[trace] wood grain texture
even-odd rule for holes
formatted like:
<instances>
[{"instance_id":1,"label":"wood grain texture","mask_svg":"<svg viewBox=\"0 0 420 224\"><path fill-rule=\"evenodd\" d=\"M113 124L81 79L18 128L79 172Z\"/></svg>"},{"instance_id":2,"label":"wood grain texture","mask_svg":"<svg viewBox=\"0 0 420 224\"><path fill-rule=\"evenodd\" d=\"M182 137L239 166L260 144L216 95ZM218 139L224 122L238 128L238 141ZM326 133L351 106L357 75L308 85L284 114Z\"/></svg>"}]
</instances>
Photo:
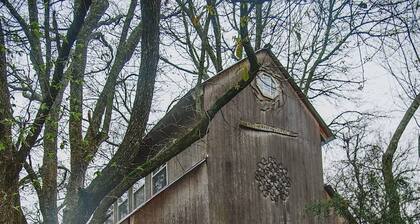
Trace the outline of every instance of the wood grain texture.
<instances>
[{"instance_id":1,"label":"wood grain texture","mask_svg":"<svg viewBox=\"0 0 420 224\"><path fill-rule=\"evenodd\" d=\"M197 167L193 170L185 176L183 176L186 172L199 162L203 160L206 156L205 144L205 139L201 139L167 162L168 184L171 186L156 195L152 195L151 179L151 173L145 177L145 199L146 203L139 208L127 219L123 223L187 223L180 220L185 219L190 221L191 217L187 218L185 212L191 212L206 206L205 212L208 212L207 188L207 179L206 168L202 171L195 171L195 169L204 169ZM160 219L158 216L170 214L178 222L174 222L168 218ZM156 214L150 213L149 208L153 207L156 212ZM195 203L190 203L189 200L201 200ZM182 211L177 208L182 204ZM199 166L204 166L207 164L202 164Z\"/></svg>"},{"instance_id":2,"label":"wood grain texture","mask_svg":"<svg viewBox=\"0 0 420 224\"><path fill-rule=\"evenodd\" d=\"M199 223L205 224L209 223L208 207L207 172L207 167L205 162L190 172L179 181L176 182L168 188L157 195L153 198L134 214L124 221L123 224L164 224L187 223Z\"/></svg>"},{"instance_id":3,"label":"wood grain texture","mask_svg":"<svg viewBox=\"0 0 420 224\"><path fill-rule=\"evenodd\" d=\"M323 198L323 190L322 161L320 146L320 135L318 123L300 100L295 92L286 80L281 79L285 102L277 108L265 112L259 108L257 100L250 86L245 89L218 113L210 125L207 137L209 187L210 219L212 224L235 223L323 223L307 213L305 207ZM288 171L291 181L290 197L286 203L279 202L275 203L264 197L258 189L255 179L256 164L262 159L272 156L283 165ZM217 83L206 85L205 94L205 106L210 105L225 89L230 87L238 78L237 74L241 68L232 69L233 75L227 74L217 80ZM240 128L240 120L249 122L263 124L288 130L298 133L298 137L294 138L282 136L272 133ZM259 54L259 60L264 62L263 68L279 73L272 61L264 55Z\"/></svg>"},{"instance_id":4,"label":"wood grain texture","mask_svg":"<svg viewBox=\"0 0 420 224\"><path fill-rule=\"evenodd\" d=\"M251 84L219 111L209 126L207 135L168 162L169 183L184 173L188 166L192 166L194 162L208 155L207 161L154 197L130 217L130 224L151 223L198 223L221 224L268 224L281 223L316 224L333 223L337 219L321 220L307 212L306 207L325 198L323 184L320 125L319 120L303 101L283 72L269 54L263 52L256 54L264 70L275 74L282 88L282 100L267 111L266 104L260 102ZM263 195L256 180L257 164L264 158L274 158L287 173L291 183L286 203L281 200L273 201ZM204 109L207 110L227 90L233 86L242 78L243 70L248 68L248 63L243 61L225 70L222 74L204 82ZM264 129L241 127L241 122L263 125ZM294 134L289 136L267 131L267 127L274 130L287 130ZM146 191L150 200L150 174L146 179Z\"/></svg>"}]
</instances>

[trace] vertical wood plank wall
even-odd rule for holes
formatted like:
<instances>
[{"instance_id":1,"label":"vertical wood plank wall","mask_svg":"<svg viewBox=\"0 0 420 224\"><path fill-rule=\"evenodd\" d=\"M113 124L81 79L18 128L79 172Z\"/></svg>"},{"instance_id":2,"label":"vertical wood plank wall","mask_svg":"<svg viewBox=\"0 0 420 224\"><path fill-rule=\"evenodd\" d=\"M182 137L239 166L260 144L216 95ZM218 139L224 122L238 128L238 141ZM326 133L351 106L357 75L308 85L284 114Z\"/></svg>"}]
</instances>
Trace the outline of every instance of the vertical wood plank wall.
<instances>
[{"instance_id":1,"label":"vertical wood plank wall","mask_svg":"<svg viewBox=\"0 0 420 224\"><path fill-rule=\"evenodd\" d=\"M210 223L215 224L296 223L300 224L311 223L324 223L317 220L306 212L305 207L322 198L323 194L323 182L319 127L315 119L298 99L296 94L284 79L282 82L285 99L284 105L276 109L264 112L258 107L258 103L251 86L246 88L220 111L211 123L207 137L209 192ZM269 199L264 197L255 180L255 173L259 160L272 156L288 170L291 181L291 187L290 196L287 203L278 202L274 203ZM205 104L208 108L225 90L242 77L237 75L223 75L213 82L207 84L205 90ZM286 137L270 133L243 129L239 127L240 120L268 125L299 133L297 138ZM265 61L265 67L273 68L272 60L264 54L258 54L259 60ZM243 65L234 67L227 72L241 74L240 70Z\"/></svg>"},{"instance_id":2,"label":"vertical wood plank wall","mask_svg":"<svg viewBox=\"0 0 420 224\"><path fill-rule=\"evenodd\" d=\"M207 165L204 163L183 177L181 181L176 182L167 189L157 195L143 207L127 219L123 224L164 224L187 223L209 224L208 205L207 176Z\"/></svg>"},{"instance_id":3,"label":"vertical wood plank wall","mask_svg":"<svg viewBox=\"0 0 420 224\"><path fill-rule=\"evenodd\" d=\"M207 224L314 224L335 223L333 219L321 220L308 213L306 207L319 200L325 198L323 187L322 160L320 145L320 133L317 121L299 99L297 95L286 80L280 78L284 96L284 102L277 108L266 111L260 109L258 100L251 86L245 89L219 112L210 124L207 135L168 162L169 185L173 182L189 168L208 154L207 161L174 183L165 190L153 197L151 193L151 181L150 174L146 178L146 199L151 199L122 223L127 224L165 224L170 223ZM258 162L270 156L274 158L286 168L291 179L291 185L290 194L287 202L272 202L269 198L265 198L259 189L255 177ZM244 62L227 69L223 74L213 78L205 83L204 101L206 109L229 88L242 78L241 71L248 64ZM240 121L263 124L297 133L297 137L288 137L273 133L241 128L239 125ZM260 61L264 62L264 68L271 70L281 76L280 71L276 69L273 61L265 52L257 55Z\"/></svg>"},{"instance_id":4,"label":"vertical wood plank wall","mask_svg":"<svg viewBox=\"0 0 420 224\"><path fill-rule=\"evenodd\" d=\"M139 208L131 215L122 222L122 224L145 224L154 223L158 224L175 223L209 223L203 221L208 220L208 207L207 174L206 163L202 164L180 179L178 180L186 171L206 157L205 143L205 139L201 139L167 162L168 181L169 187L153 197L151 190L151 173L145 177L145 196L147 202Z\"/></svg>"}]
</instances>

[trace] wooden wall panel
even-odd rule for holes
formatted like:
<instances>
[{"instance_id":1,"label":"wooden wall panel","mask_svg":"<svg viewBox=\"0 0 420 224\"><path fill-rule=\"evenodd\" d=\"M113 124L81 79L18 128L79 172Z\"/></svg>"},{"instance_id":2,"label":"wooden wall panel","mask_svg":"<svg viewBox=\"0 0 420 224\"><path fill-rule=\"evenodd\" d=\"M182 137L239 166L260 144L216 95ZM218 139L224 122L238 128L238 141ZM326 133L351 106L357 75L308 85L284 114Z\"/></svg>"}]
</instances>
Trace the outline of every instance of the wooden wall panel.
<instances>
[{"instance_id":1,"label":"wooden wall panel","mask_svg":"<svg viewBox=\"0 0 420 224\"><path fill-rule=\"evenodd\" d=\"M326 222L314 217L307 213L305 207L323 198L323 183L319 125L315 118L299 99L288 82L284 78L280 78L284 94L284 103L279 107L266 111L260 109L258 100L255 96L252 86L247 87L221 110L210 124L208 134L201 140L191 146L168 162L169 183L173 182L189 168L208 154L207 162L201 165L162 192L157 195L132 215L126 223L137 224L171 223L238 224L270 224L279 223L318 224ZM264 196L258 188L258 184L255 179L258 162L267 157L272 157L286 169L291 180L290 198L285 202L280 201L274 202ZM225 74L216 77L205 83L204 100L206 109L241 77L241 71L248 63L241 63L227 69ZM273 133L257 131L240 127L240 121L245 122L263 124L297 133L297 137L288 137ZM258 59L264 63L264 68L280 74L267 54L258 54ZM150 175L146 179L148 198L150 200Z\"/></svg>"},{"instance_id":2,"label":"wooden wall panel","mask_svg":"<svg viewBox=\"0 0 420 224\"><path fill-rule=\"evenodd\" d=\"M167 224L190 223L199 223L205 224L209 223L208 209L207 168L206 163L202 163L182 178L154 197L126 220L125 219L124 224Z\"/></svg>"},{"instance_id":3,"label":"wooden wall panel","mask_svg":"<svg viewBox=\"0 0 420 224\"><path fill-rule=\"evenodd\" d=\"M196 142L176 156L172 158L167 162L168 182L169 184L176 180L185 173L185 171L189 169L197 163L206 157L206 151L205 147L206 145L204 141L206 139L201 139ZM146 195L146 201L152 197L151 188L151 173L145 177Z\"/></svg>"},{"instance_id":4,"label":"wooden wall panel","mask_svg":"<svg viewBox=\"0 0 420 224\"><path fill-rule=\"evenodd\" d=\"M323 186L322 168L319 127L314 118L299 99L286 81L282 80L283 88L286 100L283 106L269 111L261 111L251 86L245 89L219 112L210 125L207 137L209 187L210 219L212 224L257 223L322 223L306 212L305 207L310 204L322 198ZM259 161L270 156L274 158L288 170L291 181L290 197L286 203L280 202L275 203L264 197L259 189L255 180L255 172ZM229 88L238 77L226 74L217 81L206 85L205 94L206 108L218 97L224 89ZM240 128L239 123L241 121L264 124L284 129L298 133L296 138L282 136L277 134ZM273 67L268 58L262 58L268 68ZM229 70L236 73L241 67L237 67Z\"/></svg>"},{"instance_id":5,"label":"wooden wall panel","mask_svg":"<svg viewBox=\"0 0 420 224\"><path fill-rule=\"evenodd\" d=\"M168 174L169 182L171 183L172 182L184 174L186 170L187 170L193 166L198 162L202 160L206 157L205 140L206 139L201 139L197 141L192 145L168 161L167 166L168 164Z\"/></svg>"}]
</instances>

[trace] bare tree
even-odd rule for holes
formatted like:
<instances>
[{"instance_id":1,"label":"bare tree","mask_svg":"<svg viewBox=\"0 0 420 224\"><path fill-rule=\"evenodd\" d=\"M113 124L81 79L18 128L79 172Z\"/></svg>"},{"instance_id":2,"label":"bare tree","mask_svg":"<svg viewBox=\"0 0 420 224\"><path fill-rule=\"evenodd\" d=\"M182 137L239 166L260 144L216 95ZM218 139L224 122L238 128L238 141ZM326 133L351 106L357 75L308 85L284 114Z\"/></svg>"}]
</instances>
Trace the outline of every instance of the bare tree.
<instances>
[{"instance_id":1,"label":"bare tree","mask_svg":"<svg viewBox=\"0 0 420 224\"><path fill-rule=\"evenodd\" d=\"M346 152L346 158L338 164L337 170L341 170L336 177L332 177L332 182L337 186L337 190L347 202L350 212L359 223L416 223L419 219L419 198L418 179L412 177L419 175L420 170L413 159L416 154L416 148L409 144L402 144L401 140L404 133L409 125L410 121L416 120L416 113L420 105L419 64L418 47L414 44L419 37L418 29L419 25L415 7L416 3L410 4L395 4L385 3L378 6L384 14L389 14L390 20L383 24L382 29L379 34L372 31L371 35L377 36L375 49L382 53L381 64L396 81L399 91L402 104L402 117L389 140L382 138L380 134L376 136L369 135L366 126L360 127L347 122L340 123L350 131L345 132L340 139Z\"/></svg>"},{"instance_id":2,"label":"bare tree","mask_svg":"<svg viewBox=\"0 0 420 224\"><path fill-rule=\"evenodd\" d=\"M126 184L125 179L131 179L133 171L144 170L134 177L139 178L158 165L156 163L169 157L150 159L157 154L155 150L141 148L151 107L157 71L157 65L159 58L159 27L161 7L160 1L141 1L141 20L146 22L141 22L129 33L137 4L136 0L131 1L118 41L116 54L112 61L107 63L106 82L96 101L93 112L88 111L87 116L84 107L84 89L90 42L98 40L108 48L108 43L100 31L102 26L111 25L122 18L103 18L109 5L107 1L77 1L69 7L74 8L74 19L67 31L67 36L63 39L55 11L50 10L58 2L44 2L44 26L39 25L39 6L35 0L27 2L29 22L25 21L25 13L17 2L2 1L10 21L16 21L26 36L19 42L29 54L31 67L28 72L36 71L33 77L38 79L31 88L26 88L29 104L33 103L39 105L37 110L28 105L27 116L31 117L31 113L37 113L35 119L30 118L24 123L30 125L28 133L14 125L12 106L8 90L13 87L7 81L21 78L16 73L13 59L6 56L7 48L13 41L6 42L2 26L1 32L2 42L2 106L7 109L2 111L1 117L2 143L2 180L1 191L2 201L0 213L4 222L25 223L26 220L21 209L19 197L19 173L25 168L27 177L38 194L43 221L47 223L58 223L59 208L64 207L63 223L86 223L101 201L113 190L118 190L120 186ZM126 132L114 155L102 171L86 186L85 180L88 166L94 159L99 147L108 137L118 76L125 64L131 57L141 38L141 59L136 91ZM70 153L70 174L66 186L64 203L57 207L58 170L57 151L60 111L65 90L69 82L69 108L64 108L68 113L68 129ZM204 116L197 129L183 137L178 135L179 141L172 147L179 151L202 136L202 131L219 109L249 83L251 78L240 83L241 88L232 90L207 112L211 116ZM38 148L43 141L43 167L37 171L32 165L31 152ZM258 67L252 48L248 46L252 64L251 73L255 75ZM17 139L12 138L12 127L23 135ZM56 44L52 46L52 38L51 33L55 35ZM167 155L177 153L177 150L169 149ZM54 31L50 33L51 14ZM243 27L243 35L247 35L247 28ZM8 32L21 32L12 30L10 25ZM47 73L52 70L52 77ZM11 65L9 70L6 65Z\"/></svg>"},{"instance_id":3,"label":"bare tree","mask_svg":"<svg viewBox=\"0 0 420 224\"><path fill-rule=\"evenodd\" d=\"M386 7L396 7L396 4L379 4L383 1L373 1L368 4L356 4L351 1L320 0L309 3L305 1L263 1L255 3L235 3L212 0L201 1L179 0L162 4L160 0L132 0L124 5L108 0L45 1L0 0L0 61L0 198L0 222L25 223L30 217L22 207L19 188L29 188L36 192L42 217L34 217L45 223L101 223L106 217L106 212L110 205L138 180L203 136L209 123L218 111L252 81L260 68L254 52L266 45L283 58L287 69L308 96L313 99L321 96L329 98L352 98L345 91L360 88L365 78L350 73L352 65L344 59L372 38L395 37L392 33L375 33L377 28L397 20L405 21L402 10L407 4L397 7L397 13L382 13ZM158 62L193 77L195 87L190 91L195 95L193 116L197 117L191 129L167 130L165 124L172 123L171 114L177 111L171 110L153 127L149 121L158 84L156 80L159 74L165 72ZM248 75L204 112L202 105L202 81L246 55L250 63ZM405 120L410 120L418 106L415 99L411 111ZM395 195L392 190L394 180L389 179L387 195ZM397 76L400 83L411 82L413 87L418 82ZM171 60L168 52L177 52L177 61ZM398 201L398 197L389 196L388 205ZM387 154L394 158L396 148L392 146ZM416 53L415 37L409 37ZM179 103L191 100L188 93ZM397 33L404 35L408 29ZM366 63L362 60L356 67ZM407 125L404 120L401 130ZM168 135L162 137L162 131ZM396 134L397 143L400 135Z\"/></svg>"}]
</instances>

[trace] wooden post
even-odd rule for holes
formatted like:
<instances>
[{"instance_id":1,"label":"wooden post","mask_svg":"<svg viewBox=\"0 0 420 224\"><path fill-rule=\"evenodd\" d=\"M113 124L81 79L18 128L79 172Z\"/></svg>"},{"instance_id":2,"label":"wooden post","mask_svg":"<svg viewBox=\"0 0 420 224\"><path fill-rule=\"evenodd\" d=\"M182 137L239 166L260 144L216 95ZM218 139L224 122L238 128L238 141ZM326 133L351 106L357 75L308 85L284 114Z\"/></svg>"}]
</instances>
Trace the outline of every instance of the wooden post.
<instances>
[{"instance_id":1,"label":"wooden post","mask_svg":"<svg viewBox=\"0 0 420 224\"><path fill-rule=\"evenodd\" d=\"M128 191L128 213L131 213L133 211L134 205L133 191L133 187L130 187Z\"/></svg>"},{"instance_id":2,"label":"wooden post","mask_svg":"<svg viewBox=\"0 0 420 224\"><path fill-rule=\"evenodd\" d=\"M119 221L118 218L118 200L114 202L113 211L113 223L117 223Z\"/></svg>"}]
</instances>

